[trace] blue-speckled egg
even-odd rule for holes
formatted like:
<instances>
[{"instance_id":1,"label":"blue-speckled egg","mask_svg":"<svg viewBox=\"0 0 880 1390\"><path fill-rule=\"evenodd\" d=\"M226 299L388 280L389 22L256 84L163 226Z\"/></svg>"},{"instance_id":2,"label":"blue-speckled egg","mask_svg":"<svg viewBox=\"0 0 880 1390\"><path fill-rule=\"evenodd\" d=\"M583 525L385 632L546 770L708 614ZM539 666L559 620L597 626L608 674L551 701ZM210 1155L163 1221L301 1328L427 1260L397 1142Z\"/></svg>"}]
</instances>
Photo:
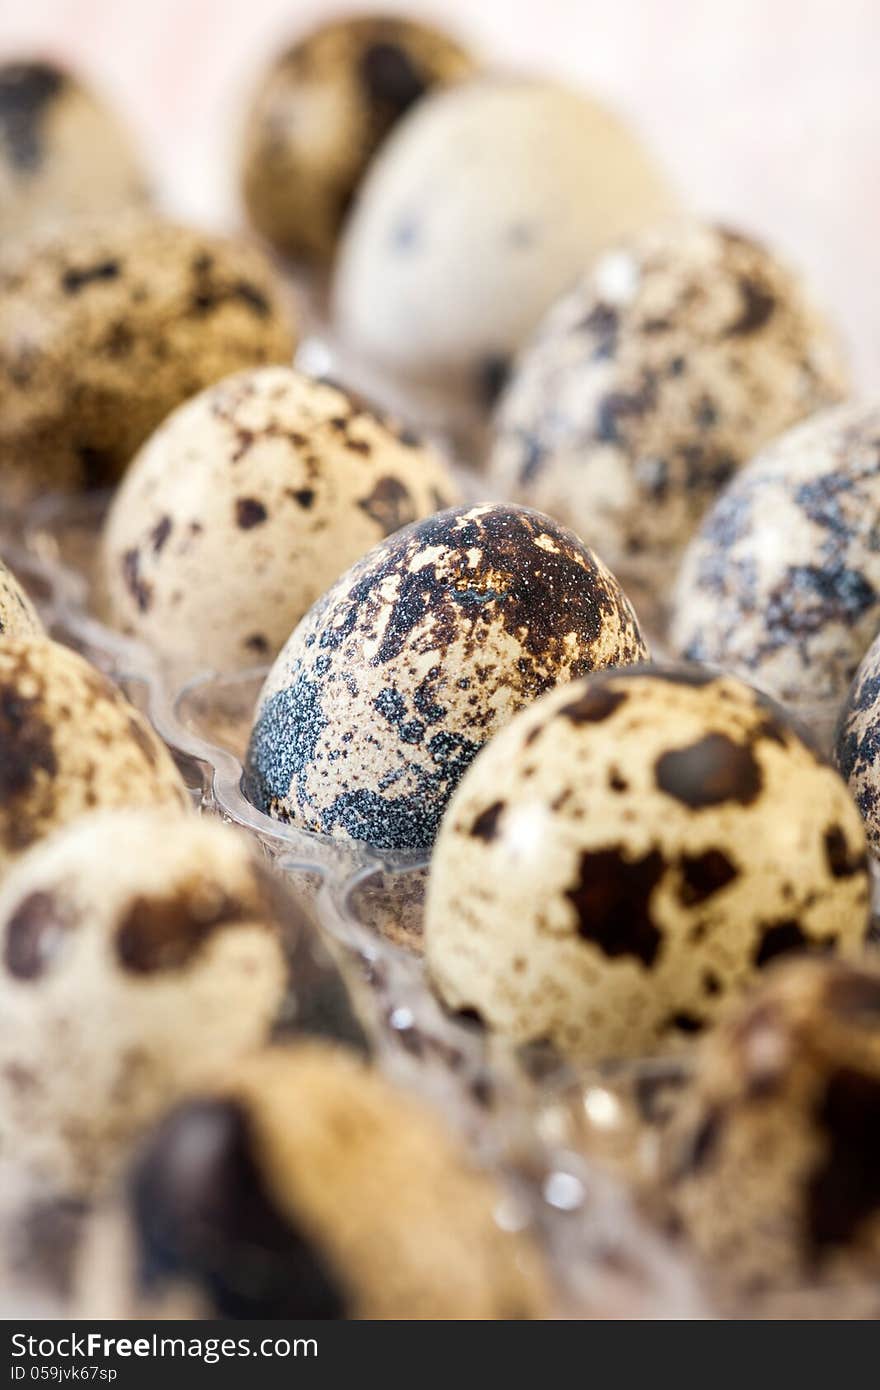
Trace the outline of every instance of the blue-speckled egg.
<instances>
[{"instance_id":1,"label":"blue-speckled egg","mask_svg":"<svg viewBox=\"0 0 880 1390\"><path fill-rule=\"evenodd\" d=\"M365 841L384 849L421 849L431 846L449 796L483 744L519 710L549 689L594 670L644 660L646 651L634 612L614 577L574 534L538 512L506 504L450 509L395 533L349 570L303 619L280 654L260 695L247 758L246 788L253 803L273 817L337 837Z\"/></svg>"}]
</instances>

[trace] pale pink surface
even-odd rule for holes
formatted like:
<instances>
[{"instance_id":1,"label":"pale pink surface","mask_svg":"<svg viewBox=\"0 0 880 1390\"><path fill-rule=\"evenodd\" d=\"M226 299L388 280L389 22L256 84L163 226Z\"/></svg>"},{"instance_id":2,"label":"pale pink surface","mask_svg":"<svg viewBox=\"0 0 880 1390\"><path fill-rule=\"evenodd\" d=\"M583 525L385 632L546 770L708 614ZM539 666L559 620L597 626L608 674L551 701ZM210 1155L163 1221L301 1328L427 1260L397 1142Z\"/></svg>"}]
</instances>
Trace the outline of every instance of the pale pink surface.
<instances>
[{"instance_id":1,"label":"pale pink surface","mask_svg":"<svg viewBox=\"0 0 880 1390\"><path fill-rule=\"evenodd\" d=\"M494 62L555 72L578 80L630 116L647 136L693 207L760 232L809 273L818 293L843 323L863 390L880 390L880 310L877 303L880 215L880 100L880 9L875 0L557 0L446 0L442 4L340 5L297 0L0 0L0 54L51 51L90 72L126 111L147 152L168 206L185 215L223 225L236 219L232 165L238 112L262 60L311 21L344 11L387 8L431 15L473 40Z\"/></svg>"}]
</instances>

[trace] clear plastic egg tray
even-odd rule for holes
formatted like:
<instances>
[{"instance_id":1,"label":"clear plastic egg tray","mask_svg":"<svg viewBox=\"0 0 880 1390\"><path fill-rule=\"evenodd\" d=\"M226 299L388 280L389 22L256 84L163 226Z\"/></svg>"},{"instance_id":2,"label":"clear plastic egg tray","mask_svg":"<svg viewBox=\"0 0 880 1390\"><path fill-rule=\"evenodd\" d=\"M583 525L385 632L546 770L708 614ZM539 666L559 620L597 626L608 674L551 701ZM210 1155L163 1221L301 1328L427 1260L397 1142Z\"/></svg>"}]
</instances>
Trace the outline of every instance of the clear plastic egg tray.
<instances>
[{"instance_id":1,"label":"clear plastic egg tray","mask_svg":"<svg viewBox=\"0 0 880 1390\"><path fill-rule=\"evenodd\" d=\"M706 1281L640 1205L639 1193L661 1131L666 1107L654 1102L687 1079L685 1063L648 1061L574 1076L537 1052L512 1051L492 1041L477 1025L446 1012L430 989L419 955L381 932L383 919L404 937L419 934L428 866L425 856L386 853L296 830L261 814L242 793L242 766L253 710L267 668L223 676L205 672L178 690L170 687L153 652L106 627L94 614L92 573L106 497L45 498L14 526L0 527L0 551L37 601L49 632L107 673L147 715L180 764L195 805L236 825L263 847L341 973L376 1062L390 1077L426 1097L464 1134L478 1158L505 1175L507 1195L497 1215L500 1223L537 1230L558 1280L560 1316L695 1318L719 1316L814 1317L880 1315L880 1290L806 1290L745 1307L726 1305L706 1295ZM829 742L834 712L823 708L798 711L824 744ZM318 348L310 366L325 368ZM465 495L478 496L479 485L469 482Z\"/></svg>"}]
</instances>

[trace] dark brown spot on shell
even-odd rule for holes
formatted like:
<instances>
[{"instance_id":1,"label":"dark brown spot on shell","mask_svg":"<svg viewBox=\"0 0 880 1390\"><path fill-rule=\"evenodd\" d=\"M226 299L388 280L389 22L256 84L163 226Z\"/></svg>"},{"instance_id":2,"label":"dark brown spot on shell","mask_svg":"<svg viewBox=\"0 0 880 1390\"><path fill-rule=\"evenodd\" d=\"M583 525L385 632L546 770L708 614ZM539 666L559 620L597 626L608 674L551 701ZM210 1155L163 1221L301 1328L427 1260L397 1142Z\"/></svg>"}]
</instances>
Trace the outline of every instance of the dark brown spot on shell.
<instances>
[{"instance_id":1,"label":"dark brown spot on shell","mask_svg":"<svg viewBox=\"0 0 880 1390\"><path fill-rule=\"evenodd\" d=\"M666 866L662 854L655 849L635 860L627 858L623 846L617 845L607 849L583 852L580 857L578 882L564 894L573 905L577 915L578 933L584 940L596 944L610 959L630 954L648 968L652 966L662 945L662 935L652 920L650 909L651 895L663 876Z\"/></svg>"},{"instance_id":2,"label":"dark brown spot on shell","mask_svg":"<svg viewBox=\"0 0 880 1390\"><path fill-rule=\"evenodd\" d=\"M40 167L43 156L43 127L45 117L51 105L67 85L65 76L52 66L42 63L9 63L0 68L0 136L10 163L20 173L31 173Z\"/></svg>"},{"instance_id":3,"label":"dark brown spot on shell","mask_svg":"<svg viewBox=\"0 0 880 1390\"><path fill-rule=\"evenodd\" d=\"M658 788L694 811L731 802L744 806L753 804L761 792L763 781L760 768L750 748L733 740L725 734L711 733L690 745L664 753L657 761L655 771Z\"/></svg>"},{"instance_id":4,"label":"dark brown spot on shell","mask_svg":"<svg viewBox=\"0 0 880 1390\"><path fill-rule=\"evenodd\" d=\"M222 928L246 923L265 924L266 908L258 902L246 903L215 891L206 892L184 887L175 896L163 897L140 896L134 900L119 924L116 936L116 953L122 965L134 974L146 975L185 968L212 935Z\"/></svg>"},{"instance_id":5,"label":"dark brown spot on shell","mask_svg":"<svg viewBox=\"0 0 880 1390\"><path fill-rule=\"evenodd\" d=\"M503 812L505 803L497 800L484 810L474 821L470 831L471 837L480 839L486 842L490 842L496 837L499 818Z\"/></svg>"},{"instance_id":6,"label":"dark brown spot on shell","mask_svg":"<svg viewBox=\"0 0 880 1390\"><path fill-rule=\"evenodd\" d=\"M259 500L252 498L239 498L236 502L235 511L237 527L244 530L251 529L265 522L268 515L266 508Z\"/></svg>"},{"instance_id":7,"label":"dark brown spot on shell","mask_svg":"<svg viewBox=\"0 0 880 1390\"><path fill-rule=\"evenodd\" d=\"M857 1236L860 1226L876 1214L880 1205L880 1080L852 1069L842 1068L830 1077L816 1112L816 1122L825 1140L825 1154L809 1181L806 1194L806 1238L808 1255L817 1259L831 1247L844 1245Z\"/></svg>"},{"instance_id":8,"label":"dark brown spot on shell","mask_svg":"<svg viewBox=\"0 0 880 1390\"><path fill-rule=\"evenodd\" d=\"M259 1146L245 1109L232 1100L193 1100L170 1112L147 1141L129 1177L128 1196L136 1239L137 1271L142 1288L150 1294L181 1281L204 1291L213 1313L228 1318L345 1318L346 1299L321 1251L293 1225L290 1212L277 1207L264 1181Z\"/></svg>"},{"instance_id":9,"label":"dark brown spot on shell","mask_svg":"<svg viewBox=\"0 0 880 1390\"><path fill-rule=\"evenodd\" d=\"M742 303L741 311L738 317L727 329L727 336L743 336L751 334L763 328L775 311L776 305L775 296L759 283L746 277L739 277L739 287Z\"/></svg>"},{"instance_id":10,"label":"dark brown spot on shell","mask_svg":"<svg viewBox=\"0 0 880 1390\"><path fill-rule=\"evenodd\" d=\"M359 508L378 524L384 536L388 536L414 520L416 515L413 500L407 488L396 478L388 476L378 480L370 494L358 502Z\"/></svg>"},{"instance_id":11,"label":"dark brown spot on shell","mask_svg":"<svg viewBox=\"0 0 880 1390\"><path fill-rule=\"evenodd\" d=\"M559 713L574 724L595 723L600 722L611 716L627 699L627 692L613 689L607 684L603 682L589 685L577 698L561 707Z\"/></svg>"},{"instance_id":12,"label":"dark brown spot on shell","mask_svg":"<svg viewBox=\"0 0 880 1390\"><path fill-rule=\"evenodd\" d=\"M760 968L781 954L803 949L809 945L809 939L805 934L797 921L792 919L770 924L762 927L761 936L753 956L755 965Z\"/></svg>"},{"instance_id":13,"label":"dark brown spot on shell","mask_svg":"<svg viewBox=\"0 0 880 1390\"><path fill-rule=\"evenodd\" d=\"M28 793L41 773L51 780L57 774L57 762L54 749L52 729L41 716L39 699L22 696L13 685L0 686L0 808L8 808L4 820L4 838L13 847L28 843L30 836L26 835L13 806L16 799Z\"/></svg>"},{"instance_id":14,"label":"dark brown spot on shell","mask_svg":"<svg viewBox=\"0 0 880 1390\"><path fill-rule=\"evenodd\" d=\"M170 517L165 515L157 523L150 532L150 536L153 550L156 554L160 553L170 535L173 528L173 524Z\"/></svg>"},{"instance_id":15,"label":"dark brown spot on shell","mask_svg":"<svg viewBox=\"0 0 880 1390\"><path fill-rule=\"evenodd\" d=\"M65 294L74 295L79 293L92 284L113 281L119 278L120 272L120 263L114 259L106 259L90 266L80 268L70 267L62 275L61 286Z\"/></svg>"},{"instance_id":16,"label":"dark brown spot on shell","mask_svg":"<svg viewBox=\"0 0 880 1390\"><path fill-rule=\"evenodd\" d=\"M385 109L392 118L400 115L421 98L427 89L426 81L411 57L400 45L390 41L376 41L368 46L362 54L359 67L361 80L370 105Z\"/></svg>"},{"instance_id":17,"label":"dark brown spot on shell","mask_svg":"<svg viewBox=\"0 0 880 1390\"><path fill-rule=\"evenodd\" d=\"M850 877L867 871L867 853L861 848L851 852L845 834L839 825L833 825L825 832L824 839L825 852L830 872L835 879Z\"/></svg>"},{"instance_id":18,"label":"dark brown spot on shell","mask_svg":"<svg viewBox=\"0 0 880 1390\"><path fill-rule=\"evenodd\" d=\"M124 553L122 559L122 572L125 585L141 613L149 610L152 600L152 586L140 575L140 553L135 547Z\"/></svg>"},{"instance_id":19,"label":"dark brown spot on shell","mask_svg":"<svg viewBox=\"0 0 880 1390\"><path fill-rule=\"evenodd\" d=\"M32 981L40 977L50 965L64 939L74 922L70 906L64 905L56 894L39 890L30 894L20 902L8 919L5 932L4 959L9 974L20 980Z\"/></svg>"},{"instance_id":20,"label":"dark brown spot on shell","mask_svg":"<svg viewBox=\"0 0 880 1390\"><path fill-rule=\"evenodd\" d=\"M685 906L691 906L702 902L725 887L738 876L738 870L725 854L717 849L710 849L700 854L691 856L683 855L681 862L682 882L679 894L680 899Z\"/></svg>"}]
</instances>

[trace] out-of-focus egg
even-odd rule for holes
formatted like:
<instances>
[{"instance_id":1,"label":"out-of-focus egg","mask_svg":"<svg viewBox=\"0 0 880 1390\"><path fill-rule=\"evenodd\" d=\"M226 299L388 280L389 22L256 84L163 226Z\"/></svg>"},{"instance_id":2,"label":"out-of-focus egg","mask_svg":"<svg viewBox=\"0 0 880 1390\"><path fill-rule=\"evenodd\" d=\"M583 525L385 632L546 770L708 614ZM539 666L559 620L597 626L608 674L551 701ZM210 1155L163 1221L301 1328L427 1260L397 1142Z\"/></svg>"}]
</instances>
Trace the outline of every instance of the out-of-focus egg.
<instances>
[{"instance_id":1,"label":"out-of-focus egg","mask_svg":"<svg viewBox=\"0 0 880 1390\"><path fill-rule=\"evenodd\" d=\"M501 386L513 354L529 335L544 310L610 243L677 214L676 202L643 146L616 117L581 94L553 81L492 75L428 97L390 136L368 171L340 247L334 290L334 314L343 341L365 360L404 380L441 382L485 411Z\"/></svg>"},{"instance_id":2,"label":"out-of-focus egg","mask_svg":"<svg viewBox=\"0 0 880 1390\"><path fill-rule=\"evenodd\" d=\"M880 1272L880 977L867 956L860 969L841 962L802 960L780 964L761 986L708 1037L697 1054L695 1078L666 1142L661 1178L664 1195L677 1217L680 1229L723 1291L744 1297L839 1284L871 1290Z\"/></svg>"},{"instance_id":3,"label":"out-of-focus egg","mask_svg":"<svg viewBox=\"0 0 880 1390\"><path fill-rule=\"evenodd\" d=\"M880 624L880 406L849 405L825 413L789 432L754 459L718 500L686 553L675 594L671 631L673 645L678 654L733 670L807 717L830 705L831 720Z\"/></svg>"},{"instance_id":4,"label":"out-of-focus egg","mask_svg":"<svg viewBox=\"0 0 880 1390\"><path fill-rule=\"evenodd\" d=\"M43 638L12 637L0 641L0 876L14 858L38 840L90 809L154 805L179 811L189 805L186 788L170 754L143 717L111 682L74 651Z\"/></svg>"},{"instance_id":5,"label":"out-of-focus egg","mask_svg":"<svg viewBox=\"0 0 880 1390\"><path fill-rule=\"evenodd\" d=\"M471 74L475 63L455 40L432 26L398 17L366 14L324 24L288 48L265 72L248 114L242 160L242 194L252 226L283 255L322 262L330 260L343 222L372 156L393 126L426 92Z\"/></svg>"},{"instance_id":6,"label":"out-of-focus egg","mask_svg":"<svg viewBox=\"0 0 880 1390\"><path fill-rule=\"evenodd\" d=\"M69 489L115 484L143 440L175 406L213 381L244 367L291 360L294 342L283 291L264 257L248 244L164 222L136 217L78 225L22 248L0 266L0 497L7 506L18 504L48 488Z\"/></svg>"},{"instance_id":7,"label":"out-of-focus egg","mask_svg":"<svg viewBox=\"0 0 880 1390\"><path fill-rule=\"evenodd\" d=\"M6 241L79 216L111 215L146 203L146 188L142 169L129 137L114 113L72 74L46 61L16 61L0 64L0 239Z\"/></svg>"},{"instance_id":8,"label":"out-of-focus egg","mask_svg":"<svg viewBox=\"0 0 880 1390\"><path fill-rule=\"evenodd\" d=\"M350 1057L327 1047L301 1045L262 1053L171 1112L148 1139L129 1176L120 1205L98 1229L81 1265L79 1310L83 1316L175 1315L237 1318L512 1319L548 1316L551 1306L547 1274L527 1233L504 1231L494 1217L503 1193L490 1176L476 1169L434 1116Z\"/></svg>"},{"instance_id":9,"label":"out-of-focus egg","mask_svg":"<svg viewBox=\"0 0 880 1390\"><path fill-rule=\"evenodd\" d=\"M482 745L519 710L547 690L596 669L643 659L646 652L633 611L613 576L574 535L542 515L521 508L491 505L449 510L399 531L354 566L305 617L278 657L259 699L247 761L246 784L253 803L272 816L307 829L392 849L423 849L431 844L449 795Z\"/></svg>"},{"instance_id":10,"label":"out-of-focus egg","mask_svg":"<svg viewBox=\"0 0 880 1390\"><path fill-rule=\"evenodd\" d=\"M869 927L869 882L865 838L855 807L838 775L785 719L778 707L736 679L698 668L646 667L607 672L550 693L496 736L467 772L446 811L431 862L425 925L428 973L451 1009L475 1011L489 1027L517 1042L548 1039L560 1052L584 1060L643 1055L682 1042L714 1019L729 997L779 953L809 948L859 950Z\"/></svg>"},{"instance_id":11,"label":"out-of-focus egg","mask_svg":"<svg viewBox=\"0 0 880 1390\"><path fill-rule=\"evenodd\" d=\"M764 442L813 412L844 397L848 379L836 335L807 298L800 280L759 243L724 228L693 226L644 238L609 252L582 281L555 305L524 352L498 411L488 473L503 494L556 515L595 545L623 580L664 599L683 549L707 508L736 471Z\"/></svg>"},{"instance_id":12,"label":"out-of-focus egg","mask_svg":"<svg viewBox=\"0 0 880 1390\"><path fill-rule=\"evenodd\" d=\"M442 458L406 431L377 416L336 387L278 365L231 376L180 407L145 444L125 476L106 523L100 554L105 607L111 623L149 642L178 681L203 668L234 670L272 659L303 615L351 563L401 526L457 502L459 492Z\"/></svg>"},{"instance_id":13,"label":"out-of-focus egg","mask_svg":"<svg viewBox=\"0 0 880 1390\"><path fill-rule=\"evenodd\" d=\"M54 1192L81 1194L99 1189L126 1158L139 1135L167 1106L198 1084L226 1075L230 1065L268 1040L285 994L287 978L283 945L264 870L248 841L217 821L166 810L108 811L82 817L30 850L6 875L0 888L0 1154L39 1174Z\"/></svg>"}]
</instances>

